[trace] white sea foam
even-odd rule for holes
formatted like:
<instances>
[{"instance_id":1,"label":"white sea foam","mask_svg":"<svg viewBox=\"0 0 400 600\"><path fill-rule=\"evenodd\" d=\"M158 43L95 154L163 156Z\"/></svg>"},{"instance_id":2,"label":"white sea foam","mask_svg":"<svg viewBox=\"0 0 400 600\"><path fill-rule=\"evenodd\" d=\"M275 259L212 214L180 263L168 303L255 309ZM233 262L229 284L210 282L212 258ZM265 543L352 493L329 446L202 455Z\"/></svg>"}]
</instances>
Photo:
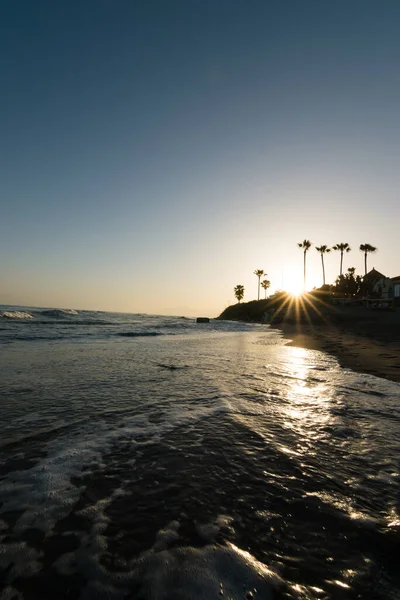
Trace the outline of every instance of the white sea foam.
<instances>
[{"instance_id":1,"label":"white sea foam","mask_svg":"<svg viewBox=\"0 0 400 600\"><path fill-rule=\"evenodd\" d=\"M71 477L89 476L96 471L101 471L103 466L103 454L119 441L129 441L130 445L139 449L143 445L156 442L167 433L184 424L189 425L194 422L220 412L221 402L216 398L213 405L204 405L206 398L201 398L198 403L186 408L171 404L169 409L164 410L162 422L153 423L148 420L149 414L138 414L117 422L111 429L107 422L100 420L74 433L70 432L47 444L47 455L30 469L12 472L0 482L0 494L3 503L0 512L0 516L9 511L22 511L10 534L21 536L28 530L35 529L45 532L46 536L52 536L56 523L70 514L84 490L84 483L71 482ZM121 579L113 587L109 572L100 563L100 558L107 548L107 539L104 534L109 520L105 511L115 498L125 494L125 483L121 481L120 487L116 488L106 497L78 512L91 523L90 531L77 534L81 545L79 549L60 558L55 566L60 573L75 572L76 568L87 576L89 582L82 594L81 598L121 598ZM4 544L0 553L5 567L14 564L19 576L32 576L32 568L36 571L40 569L40 557L32 556L31 549L23 544L18 546ZM178 536L169 528L158 535L154 550L164 550ZM126 585L128 590L131 585L131 577L127 576ZM6 582L13 585L13 571ZM169 559L166 555L161 558L160 567L164 559Z\"/></svg>"},{"instance_id":2,"label":"white sea foam","mask_svg":"<svg viewBox=\"0 0 400 600\"><path fill-rule=\"evenodd\" d=\"M182 407L171 404L168 410L164 411L163 421L155 423L149 421L149 414L136 414L130 418L125 418L123 423L117 422L112 428L104 421L98 420L94 426L90 423L77 434L59 438L47 445L48 454L30 469L13 472L0 482L0 492L3 504L0 510L0 515L10 510L23 511L15 526L15 531L20 534L32 527L50 533L57 521L67 516L80 496L83 489L71 484L71 477L82 475L90 475L94 469L101 467L103 454L116 442L129 440L133 447L156 442L163 436L178 426L189 424L221 412L221 404L217 398L214 405L204 405L201 401L195 406Z\"/></svg>"},{"instance_id":3,"label":"white sea foam","mask_svg":"<svg viewBox=\"0 0 400 600\"><path fill-rule=\"evenodd\" d=\"M28 312L20 311L3 311L1 314L2 317L8 319L34 319L34 316Z\"/></svg>"},{"instance_id":4,"label":"white sea foam","mask_svg":"<svg viewBox=\"0 0 400 600\"><path fill-rule=\"evenodd\" d=\"M219 533L222 531L232 533L233 535L234 531L232 526L233 518L228 516L223 515L219 515L215 521L211 523L204 524L198 523L196 525L196 530L200 537L206 542L210 544L215 542Z\"/></svg>"},{"instance_id":5,"label":"white sea foam","mask_svg":"<svg viewBox=\"0 0 400 600\"><path fill-rule=\"evenodd\" d=\"M227 546L220 546L208 545L202 548L181 547L148 553L139 560L133 572L133 577L140 590L140 597L149 600L156 600L178 598L190 598L194 600L203 600L211 598L226 597L235 600L257 597L266 600L274 597L277 590L284 587L284 583L279 576L266 565L258 561L249 553L228 542Z\"/></svg>"},{"instance_id":6,"label":"white sea foam","mask_svg":"<svg viewBox=\"0 0 400 600\"><path fill-rule=\"evenodd\" d=\"M8 579L13 579L22 576L27 577L31 576L40 571L41 567L40 557L41 557L39 552L26 544L25 542L18 542L14 543L8 543L6 552L0 552L0 570L5 571L10 568L12 569Z\"/></svg>"},{"instance_id":7,"label":"white sea foam","mask_svg":"<svg viewBox=\"0 0 400 600\"><path fill-rule=\"evenodd\" d=\"M41 311L41 314L55 317L59 315L76 315L80 314L76 310L72 309L60 309L56 308L54 309L46 309Z\"/></svg>"},{"instance_id":8,"label":"white sea foam","mask_svg":"<svg viewBox=\"0 0 400 600\"><path fill-rule=\"evenodd\" d=\"M119 598L135 589L143 600L161 600L190 598L194 600L204 600L221 596L236 600L259 598L266 600L274 597L277 590L288 591L287 598L298 598L297 594L285 583L275 571L232 543L220 547L210 542L200 549L179 544L179 521L172 521L157 533L154 546L123 566L125 571L118 573L109 573L101 563L101 555L105 549L106 539L102 537L102 531L107 520L103 513L108 501L96 503L93 515L93 528L91 533L85 534L82 540L82 549L61 556L53 565L60 574L67 575L73 573L76 566L88 577L88 583L80 598ZM227 521L226 517L220 517L216 522L204 525L205 529L216 529ZM304 593L300 596L304 600L310 597Z\"/></svg>"}]
</instances>

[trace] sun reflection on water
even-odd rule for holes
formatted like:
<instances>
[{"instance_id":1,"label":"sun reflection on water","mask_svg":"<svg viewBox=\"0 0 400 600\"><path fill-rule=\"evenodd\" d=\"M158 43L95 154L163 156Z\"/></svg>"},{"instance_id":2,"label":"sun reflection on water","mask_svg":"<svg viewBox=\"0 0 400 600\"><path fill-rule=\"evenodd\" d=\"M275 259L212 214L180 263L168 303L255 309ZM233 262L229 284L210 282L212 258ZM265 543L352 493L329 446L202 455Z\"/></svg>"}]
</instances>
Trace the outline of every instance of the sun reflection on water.
<instances>
[{"instance_id":1,"label":"sun reflection on water","mask_svg":"<svg viewBox=\"0 0 400 600\"><path fill-rule=\"evenodd\" d=\"M325 429L332 420L332 393L329 382L315 375L315 365L319 358L317 352L295 347L285 347L287 360L286 365L287 373L290 382L285 395L287 401L281 405L285 427L294 430L300 437L303 442L307 442L307 449L309 452L309 442L313 442L325 435Z\"/></svg>"}]
</instances>

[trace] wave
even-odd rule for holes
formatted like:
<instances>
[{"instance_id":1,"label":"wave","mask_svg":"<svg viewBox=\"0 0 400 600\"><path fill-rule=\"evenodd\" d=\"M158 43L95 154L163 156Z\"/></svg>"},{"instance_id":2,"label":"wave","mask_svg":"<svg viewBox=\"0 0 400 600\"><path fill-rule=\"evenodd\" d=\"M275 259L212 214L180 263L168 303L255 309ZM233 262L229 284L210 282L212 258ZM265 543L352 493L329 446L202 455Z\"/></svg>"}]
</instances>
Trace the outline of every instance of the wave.
<instances>
[{"instance_id":1,"label":"wave","mask_svg":"<svg viewBox=\"0 0 400 600\"><path fill-rule=\"evenodd\" d=\"M85 319L69 320L68 319L52 320L35 319L32 323L32 325L45 325L48 327L56 328L57 327L70 328L84 326L107 325L111 326L115 326L116 324L110 321L96 320Z\"/></svg>"},{"instance_id":2,"label":"wave","mask_svg":"<svg viewBox=\"0 0 400 600\"><path fill-rule=\"evenodd\" d=\"M22 311L5 311L1 313L2 318L11 319L34 319L34 317L31 313Z\"/></svg>"},{"instance_id":3,"label":"wave","mask_svg":"<svg viewBox=\"0 0 400 600\"><path fill-rule=\"evenodd\" d=\"M79 314L76 310L72 309L47 309L39 312L41 314L46 316L55 317L75 316Z\"/></svg>"},{"instance_id":4,"label":"wave","mask_svg":"<svg viewBox=\"0 0 400 600\"><path fill-rule=\"evenodd\" d=\"M6 334L0 338L0 344L7 344L15 342L22 342L51 341L55 342L57 341L82 339L82 336L78 334L72 335L70 334L66 336L62 335L50 335L43 334L33 335L16 335L13 333L11 334Z\"/></svg>"},{"instance_id":5,"label":"wave","mask_svg":"<svg viewBox=\"0 0 400 600\"><path fill-rule=\"evenodd\" d=\"M117 334L117 335L121 337L151 337L160 336L164 334L157 332L121 332Z\"/></svg>"},{"instance_id":6,"label":"wave","mask_svg":"<svg viewBox=\"0 0 400 600\"><path fill-rule=\"evenodd\" d=\"M155 330L156 329L174 329L172 330L181 329L191 329L193 326L193 322L189 321L187 318L187 322L180 323L180 322L167 323L163 323L158 325L154 325Z\"/></svg>"}]
</instances>

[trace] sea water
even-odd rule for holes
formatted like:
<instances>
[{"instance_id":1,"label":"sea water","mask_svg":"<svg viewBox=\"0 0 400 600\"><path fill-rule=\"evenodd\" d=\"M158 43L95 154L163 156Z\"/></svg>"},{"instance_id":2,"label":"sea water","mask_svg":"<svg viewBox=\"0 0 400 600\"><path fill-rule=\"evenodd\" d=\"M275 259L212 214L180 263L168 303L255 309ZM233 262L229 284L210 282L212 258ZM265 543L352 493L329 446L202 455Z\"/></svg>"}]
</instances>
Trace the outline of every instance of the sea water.
<instances>
[{"instance_id":1,"label":"sea water","mask_svg":"<svg viewBox=\"0 0 400 600\"><path fill-rule=\"evenodd\" d=\"M0 598L130 598L139 600L308 598L329 599L399 599L400 499L400 385L343 369L325 353L287 346L279 332L264 326L215 321L203 325L186 318L0 306Z\"/></svg>"}]
</instances>

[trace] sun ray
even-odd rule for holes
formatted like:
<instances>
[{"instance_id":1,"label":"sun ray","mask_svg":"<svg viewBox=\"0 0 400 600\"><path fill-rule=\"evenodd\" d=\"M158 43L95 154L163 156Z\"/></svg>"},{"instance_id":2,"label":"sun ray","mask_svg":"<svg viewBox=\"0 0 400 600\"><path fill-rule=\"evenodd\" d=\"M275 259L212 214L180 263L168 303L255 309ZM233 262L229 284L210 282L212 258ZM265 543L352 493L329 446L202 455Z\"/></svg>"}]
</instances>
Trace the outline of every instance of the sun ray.
<instances>
[{"instance_id":1,"label":"sun ray","mask_svg":"<svg viewBox=\"0 0 400 600\"><path fill-rule=\"evenodd\" d=\"M322 295L315 291L313 292L307 292L296 295L288 292L282 293L272 318L273 321L294 324L300 330L302 324L313 327L315 326L316 322L329 322L329 316L336 310L330 303L326 301Z\"/></svg>"}]
</instances>

